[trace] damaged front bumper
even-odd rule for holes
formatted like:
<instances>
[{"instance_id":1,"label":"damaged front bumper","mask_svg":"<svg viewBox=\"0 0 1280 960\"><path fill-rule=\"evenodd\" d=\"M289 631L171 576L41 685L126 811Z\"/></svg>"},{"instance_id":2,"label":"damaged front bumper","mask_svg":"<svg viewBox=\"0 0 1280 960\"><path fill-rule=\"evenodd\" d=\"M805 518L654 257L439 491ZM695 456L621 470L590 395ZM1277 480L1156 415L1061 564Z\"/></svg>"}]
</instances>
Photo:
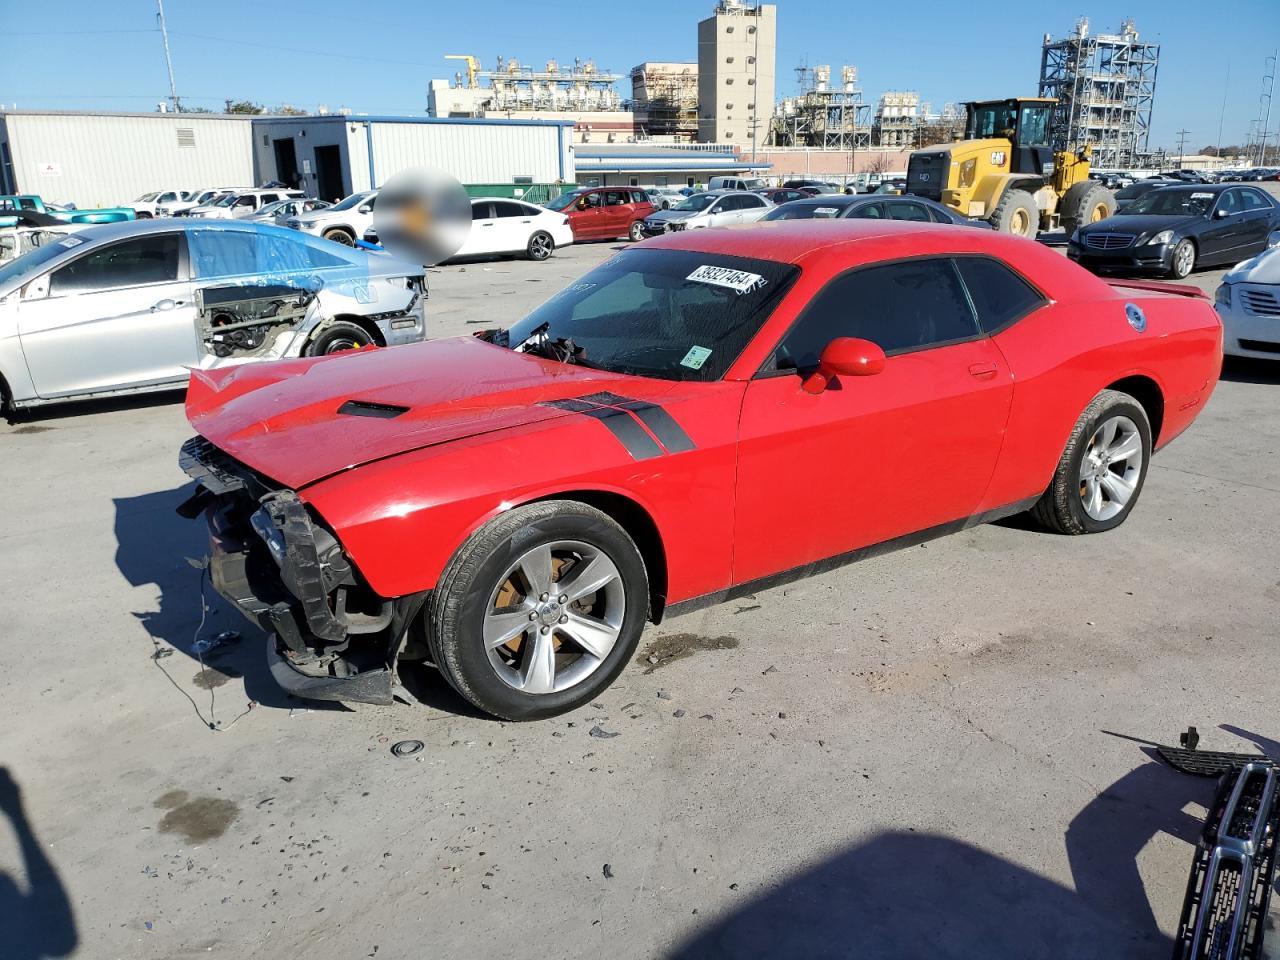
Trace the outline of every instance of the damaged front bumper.
<instances>
[{"instance_id":1,"label":"damaged front bumper","mask_svg":"<svg viewBox=\"0 0 1280 960\"><path fill-rule=\"evenodd\" d=\"M318 521L293 490L279 488L198 436L182 446L180 465L198 484L196 493L178 509L180 514L193 519L203 514L208 526L210 542L209 576L214 589L269 634L268 655L272 678L289 693L303 698L388 704L392 702L396 663L427 594L390 599L377 596L362 580L332 533Z\"/></svg>"}]
</instances>

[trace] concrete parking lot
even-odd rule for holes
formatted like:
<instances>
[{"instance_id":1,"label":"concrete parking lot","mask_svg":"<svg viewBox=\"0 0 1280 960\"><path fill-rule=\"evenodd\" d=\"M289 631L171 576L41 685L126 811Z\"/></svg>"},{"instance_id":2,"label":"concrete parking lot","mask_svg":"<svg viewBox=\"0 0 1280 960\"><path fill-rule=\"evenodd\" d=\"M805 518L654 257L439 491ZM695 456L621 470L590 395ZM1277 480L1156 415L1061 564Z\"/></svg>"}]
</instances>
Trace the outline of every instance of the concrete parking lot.
<instances>
[{"instance_id":1,"label":"concrete parking lot","mask_svg":"<svg viewBox=\"0 0 1280 960\"><path fill-rule=\"evenodd\" d=\"M595 705L551 721L514 725L475 715L434 676L418 677L422 704L329 709L284 697L265 674L264 638L210 592L201 617L202 529L173 513L189 489L174 457L189 433L178 396L63 408L0 426L1 703L0 912L5 958L710 957L1167 957L1211 782L1180 775L1149 758L1138 739L1170 742L1194 723L1208 748L1280 750L1272 674L1280 595L1275 518L1280 507L1280 364L1232 364L1197 424L1154 461L1141 502L1126 525L1103 537L1055 537L1018 520L987 526L666 622L643 636L641 657ZM431 271L433 336L507 324L614 251L616 243L562 249L549 262L493 261ZM650 668L643 650L659 638L691 654ZM192 643L230 629L242 634L198 663ZM388 748L406 737L426 742L418 756L398 760ZM1204 271L1193 280L1210 291L1223 271Z\"/></svg>"}]
</instances>

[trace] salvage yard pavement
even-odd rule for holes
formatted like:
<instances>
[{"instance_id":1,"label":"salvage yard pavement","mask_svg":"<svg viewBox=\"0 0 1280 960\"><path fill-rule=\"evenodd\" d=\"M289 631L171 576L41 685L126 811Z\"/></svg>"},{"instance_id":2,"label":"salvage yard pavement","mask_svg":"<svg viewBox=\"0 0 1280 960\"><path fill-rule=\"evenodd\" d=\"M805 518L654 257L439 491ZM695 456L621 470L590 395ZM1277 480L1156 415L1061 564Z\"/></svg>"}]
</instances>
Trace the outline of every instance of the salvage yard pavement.
<instances>
[{"instance_id":1,"label":"salvage yard pavement","mask_svg":"<svg viewBox=\"0 0 1280 960\"><path fill-rule=\"evenodd\" d=\"M1130 737L1168 742L1195 723L1207 749L1252 749L1230 726L1275 751L1274 626L1280 615L1274 520L1280 507L1280 364L1232 364L1199 421L1154 461L1139 508L1122 528L1101 537L1055 537L1014 518L668 621L644 634L633 662L601 699L568 716L520 725L480 717L429 673L408 677L422 704L351 708L292 700L273 687L264 664L265 639L203 584L201 532L173 512L189 491L175 454L190 432L177 395L68 407L0 426L0 583L0 700L6 708L0 734L0 919L7 957L699 957L1155 957L1169 954L1195 839L1214 785L1159 766ZM548 262L495 261L432 269L429 315L433 336L508 324L618 248L616 243L564 248ZM1222 270L1192 278L1211 291Z\"/></svg>"}]
</instances>

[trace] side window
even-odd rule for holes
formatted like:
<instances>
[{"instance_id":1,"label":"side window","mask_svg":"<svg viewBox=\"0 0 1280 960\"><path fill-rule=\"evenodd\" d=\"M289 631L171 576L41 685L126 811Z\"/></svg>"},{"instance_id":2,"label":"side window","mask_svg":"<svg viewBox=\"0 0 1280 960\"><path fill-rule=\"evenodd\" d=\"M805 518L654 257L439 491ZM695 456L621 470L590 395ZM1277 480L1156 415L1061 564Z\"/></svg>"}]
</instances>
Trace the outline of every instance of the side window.
<instances>
[{"instance_id":1,"label":"side window","mask_svg":"<svg viewBox=\"0 0 1280 960\"><path fill-rule=\"evenodd\" d=\"M234 207L247 207L251 209L255 207L255 200L253 196L244 196L235 201Z\"/></svg>"},{"instance_id":2,"label":"side window","mask_svg":"<svg viewBox=\"0 0 1280 960\"><path fill-rule=\"evenodd\" d=\"M930 218L925 208L920 204L912 202L892 202L886 203L889 219L919 222L929 222Z\"/></svg>"},{"instance_id":3,"label":"side window","mask_svg":"<svg viewBox=\"0 0 1280 960\"><path fill-rule=\"evenodd\" d=\"M277 194L272 193L270 194L264 194L259 197L260 205L265 205L268 203L275 202L282 198Z\"/></svg>"},{"instance_id":4,"label":"side window","mask_svg":"<svg viewBox=\"0 0 1280 960\"><path fill-rule=\"evenodd\" d=\"M174 202L177 196L172 192L167 192L162 194L157 198L156 203Z\"/></svg>"},{"instance_id":5,"label":"side window","mask_svg":"<svg viewBox=\"0 0 1280 960\"><path fill-rule=\"evenodd\" d=\"M584 199L585 199L587 208L597 208L601 206L602 195L599 193L590 193L585 195Z\"/></svg>"},{"instance_id":6,"label":"side window","mask_svg":"<svg viewBox=\"0 0 1280 960\"><path fill-rule=\"evenodd\" d=\"M188 232L191 259L196 278L203 279L259 275L308 273L316 269L350 266L347 261L320 248L318 244L308 243L303 234L297 237L264 232L245 232L229 230L197 230Z\"/></svg>"},{"instance_id":7,"label":"side window","mask_svg":"<svg viewBox=\"0 0 1280 960\"><path fill-rule=\"evenodd\" d=\"M1240 191L1233 189L1224 192L1220 199L1214 212L1218 215L1225 211L1229 215L1237 214L1241 212Z\"/></svg>"},{"instance_id":8,"label":"side window","mask_svg":"<svg viewBox=\"0 0 1280 960\"><path fill-rule=\"evenodd\" d=\"M757 195L754 194L738 198L741 209L755 209L764 206L764 200Z\"/></svg>"},{"instance_id":9,"label":"side window","mask_svg":"<svg viewBox=\"0 0 1280 960\"><path fill-rule=\"evenodd\" d=\"M976 310L982 327L989 335L998 332L1043 304L1045 299L1022 278L1000 262L986 257L958 257L956 263Z\"/></svg>"},{"instance_id":10,"label":"side window","mask_svg":"<svg viewBox=\"0 0 1280 960\"><path fill-rule=\"evenodd\" d=\"M946 212L932 207L925 207L934 222L946 224L954 223Z\"/></svg>"},{"instance_id":11,"label":"side window","mask_svg":"<svg viewBox=\"0 0 1280 960\"><path fill-rule=\"evenodd\" d=\"M492 204L489 202L472 202L472 217L473 221L489 220L494 218L494 214L492 210Z\"/></svg>"},{"instance_id":12,"label":"side window","mask_svg":"<svg viewBox=\"0 0 1280 960\"><path fill-rule=\"evenodd\" d=\"M630 195L632 203L642 204L643 203L650 202L648 196L643 191L637 190L633 190Z\"/></svg>"},{"instance_id":13,"label":"side window","mask_svg":"<svg viewBox=\"0 0 1280 960\"><path fill-rule=\"evenodd\" d=\"M625 194L619 191L610 191L605 196L605 202L606 206L616 206L626 203Z\"/></svg>"},{"instance_id":14,"label":"side window","mask_svg":"<svg viewBox=\"0 0 1280 960\"><path fill-rule=\"evenodd\" d=\"M177 232L150 235L113 244L87 254L53 272L50 281L50 294L55 295L123 288L141 285L173 281L177 280L180 242Z\"/></svg>"},{"instance_id":15,"label":"side window","mask_svg":"<svg viewBox=\"0 0 1280 960\"><path fill-rule=\"evenodd\" d=\"M493 201L494 215L498 218L512 218L524 216L525 214L520 205L516 203L507 201Z\"/></svg>"},{"instance_id":16,"label":"side window","mask_svg":"<svg viewBox=\"0 0 1280 960\"><path fill-rule=\"evenodd\" d=\"M776 367L804 370L815 368L822 350L836 337L857 337L877 343L886 353L900 353L976 337L979 331L954 264L948 259L927 259L854 270L832 280L811 302L794 328L786 335L775 356Z\"/></svg>"},{"instance_id":17,"label":"side window","mask_svg":"<svg viewBox=\"0 0 1280 960\"><path fill-rule=\"evenodd\" d=\"M884 213L882 204L878 203L870 203L857 206L849 216L855 218L884 219Z\"/></svg>"},{"instance_id":18,"label":"side window","mask_svg":"<svg viewBox=\"0 0 1280 960\"><path fill-rule=\"evenodd\" d=\"M1238 191L1241 195L1243 203L1243 209L1247 211L1265 209L1270 209L1272 205L1265 196L1252 189L1247 189Z\"/></svg>"}]
</instances>

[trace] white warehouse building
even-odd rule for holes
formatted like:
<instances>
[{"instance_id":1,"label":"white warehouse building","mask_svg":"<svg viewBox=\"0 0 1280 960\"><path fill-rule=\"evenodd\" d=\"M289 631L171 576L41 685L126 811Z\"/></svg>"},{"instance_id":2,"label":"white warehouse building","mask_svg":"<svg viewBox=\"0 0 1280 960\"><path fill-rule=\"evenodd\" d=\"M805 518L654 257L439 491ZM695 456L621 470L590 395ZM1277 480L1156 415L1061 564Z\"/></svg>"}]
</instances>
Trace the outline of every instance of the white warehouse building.
<instances>
[{"instance_id":1,"label":"white warehouse building","mask_svg":"<svg viewBox=\"0 0 1280 960\"><path fill-rule=\"evenodd\" d=\"M93 113L19 110L0 113L0 194L37 194L50 201L74 203L81 207L113 206L158 189L253 185L254 162L251 132L253 116L176 113Z\"/></svg>"},{"instance_id":2,"label":"white warehouse building","mask_svg":"<svg viewBox=\"0 0 1280 960\"><path fill-rule=\"evenodd\" d=\"M49 201L74 203L80 207L111 206L131 201L145 192L165 188L250 187L278 180L330 201L381 184L398 171L415 167L434 167L452 174L473 192L544 199L575 183L571 122L547 120L373 117L340 115L292 117L159 113L134 114L21 111L0 112L0 194L37 194Z\"/></svg>"}]
</instances>

